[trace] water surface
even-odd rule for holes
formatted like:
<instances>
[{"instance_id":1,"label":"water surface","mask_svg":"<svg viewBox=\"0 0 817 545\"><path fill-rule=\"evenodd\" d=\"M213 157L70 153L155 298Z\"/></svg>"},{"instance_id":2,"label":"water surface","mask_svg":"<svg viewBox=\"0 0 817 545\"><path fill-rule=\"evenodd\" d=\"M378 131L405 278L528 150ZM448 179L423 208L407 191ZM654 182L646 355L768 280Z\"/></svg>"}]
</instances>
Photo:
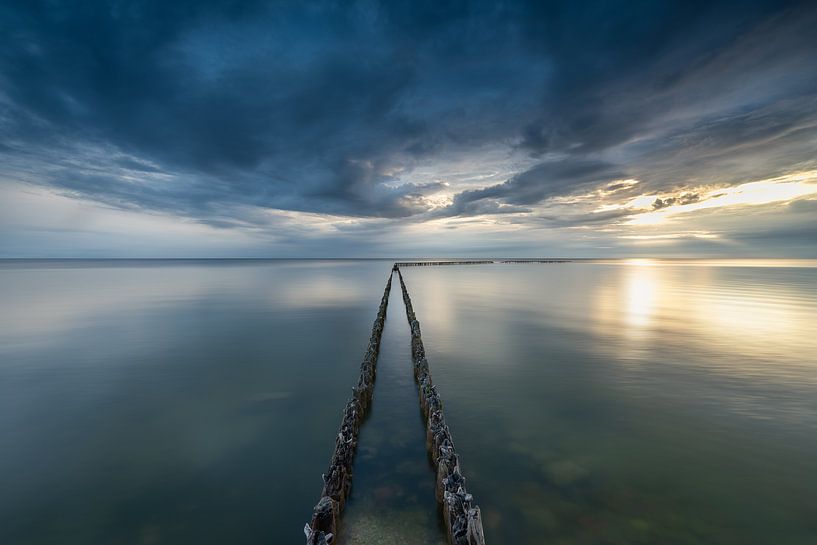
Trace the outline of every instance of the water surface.
<instances>
[{"instance_id":1,"label":"water surface","mask_svg":"<svg viewBox=\"0 0 817 545\"><path fill-rule=\"evenodd\" d=\"M318 498L344 404L355 382L391 263L383 261L76 261L68 262L0 262L0 414L0 543L7 545L50 544L241 544L302 543L302 528Z\"/></svg>"},{"instance_id":2,"label":"water surface","mask_svg":"<svg viewBox=\"0 0 817 545\"><path fill-rule=\"evenodd\" d=\"M817 266L805 261L640 261L404 268L429 358L469 485L483 510L488 543L814 545L817 534ZM319 493L344 402L351 395L391 261L4 261L0 271L0 544L297 544ZM398 288L390 303L372 412L363 429L345 528L349 543L364 543L373 532L425 545L439 545L440 533L411 367L408 330Z\"/></svg>"},{"instance_id":3,"label":"water surface","mask_svg":"<svg viewBox=\"0 0 817 545\"><path fill-rule=\"evenodd\" d=\"M368 418L361 429L356 460L353 469L353 485L343 518L340 545L369 545L379 543L392 543L404 545L446 545L442 521L437 508L435 495L436 475L427 454L425 425L420 409L411 360L410 333L399 283L395 275L378 360L376 386Z\"/></svg>"},{"instance_id":4,"label":"water surface","mask_svg":"<svg viewBox=\"0 0 817 545\"><path fill-rule=\"evenodd\" d=\"M483 509L488 543L661 544L814 544L817 533L817 269L812 262L704 262L638 260L404 269L404 273L423 332L425 347L470 487Z\"/></svg>"}]
</instances>

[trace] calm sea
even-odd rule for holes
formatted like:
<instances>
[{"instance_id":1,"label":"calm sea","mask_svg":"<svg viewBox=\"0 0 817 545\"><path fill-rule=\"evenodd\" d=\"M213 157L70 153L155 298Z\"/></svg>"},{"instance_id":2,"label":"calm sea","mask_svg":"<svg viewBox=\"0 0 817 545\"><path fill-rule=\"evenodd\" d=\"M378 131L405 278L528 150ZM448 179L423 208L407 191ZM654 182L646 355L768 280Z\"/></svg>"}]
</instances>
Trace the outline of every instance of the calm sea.
<instances>
[{"instance_id":1,"label":"calm sea","mask_svg":"<svg viewBox=\"0 0 817 545\"><path fill-rule=\"evenodd\" d=\"M624 544L813 545L817 539L817 261L628 261L404 268L430 362L468 483L482 509L488 544ZM392 261L0 261L0 544L297 544L318 496L342 409L354 382ZM443 543L410 361L409 332L398 288L392 293L371 414L361 432L353 490L345 516L342 544L391 543L433 545Z\"/></svg>"}]
</instances>

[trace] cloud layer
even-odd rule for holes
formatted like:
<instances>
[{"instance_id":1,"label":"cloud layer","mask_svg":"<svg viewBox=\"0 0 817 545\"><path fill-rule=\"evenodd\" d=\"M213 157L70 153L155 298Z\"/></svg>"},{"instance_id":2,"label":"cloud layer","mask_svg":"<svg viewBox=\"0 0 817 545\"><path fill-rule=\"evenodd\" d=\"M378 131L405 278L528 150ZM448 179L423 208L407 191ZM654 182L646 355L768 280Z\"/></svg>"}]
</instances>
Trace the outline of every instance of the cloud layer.
<instances>
[{"instance_id":1,"label":"cloud layer","mask_svg":"<svg viewBox=\"0 0 817 545\"><path fill-rule=\"evenodd\" d=\"M632 241L650 234L631 232L633 215L692 204L710 191L817 169L817 10L805 2L375 2L40 2L28 0L0 5L0 179L9 209L27 202L31 212L26 218L0 220L4 234L0 254L66 252L74 222L56 223L43 211L62 199L80 201L108 219L94 226L98 248L144 240L114 225L126 215L158 218L180 242L215 236L221 246L203 244L204 253L316 254L483 253L506 247L520 253L628 253ZM804 238L814 232L814 221L787 204L815 196L807 192L740 213L746 220L711 232L719 239L735 242L730 252L746 252L745 240L770 248L775 236L751 238L758 214L779 207L768 227L786 233L794 254L817 254ZM708 220L698 215L682 225L678 214L664 240L684 241L683 232L701 232ZM693 237L677 251L705 253L716 250L706 238ZM650 197L648 207L627 205L634 199Z\"/></svg>"}]
</instances>

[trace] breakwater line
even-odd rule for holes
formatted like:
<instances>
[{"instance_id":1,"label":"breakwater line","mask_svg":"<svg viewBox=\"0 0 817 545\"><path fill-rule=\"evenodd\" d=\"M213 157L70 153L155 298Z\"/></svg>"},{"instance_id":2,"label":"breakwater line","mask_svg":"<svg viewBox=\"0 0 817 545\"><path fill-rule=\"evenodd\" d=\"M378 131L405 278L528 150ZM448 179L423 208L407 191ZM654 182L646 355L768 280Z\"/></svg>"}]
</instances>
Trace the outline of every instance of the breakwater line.
<instances>
[{"instance_id":1,"label":"breakwater line","mask_svg":"<svg viewBox=\"0 0 817 545\"><path fill-rule=\"evenodd\" d=\"M501 263L506 264L525 264L534 263L547 264L568 263L572 261L568 260L548 259L513 259L511 260L502 260Z\"/></svg>"},{"instance_id":2,"label":"breakwater line","mask_svg":"<svg viewBox=\"0 0 817 545\"><path fill-rule=\"evenodd\" d=\"M380 345L388 304L393 274L390 273L372 329L370 340L360 370L360 374L357 386L353 387L353 395L344 408L340 427L336 438L334 451L331 458L328 471L323 476L324 483L320 499L314 508L311 521L305 525L304 530L307 545L328 545L334 543L338 530L340 516L351 487L353 461L361 425L371 403L373 393L376 368Z\"/></svg>"},{"instance_id":3,"label":"breakwater line","mask_svg":"<svg viewBox=\"0 0 817 545\"><path fill-rule=\"evenodd\" d=\"M396 262L394 265L394 270L404 267L431 266L462 265L492 264L496 262L492 260L456 260L452 261L427 261L405 262Z\"/></svg>"},{"instance_id":4,"label":"breakwater line","mask_svg":"<svg viewBox=\"0 0 817 545\"><path fill-rule=\"evenodd\" d=\"M461 265L505 264L525 264L534 263L547 264L568 263L572 260L558 259L546 259L532 258L530 259L513 259L491 260L461 260L439 261L424 261L402 262L397 262L393 265L395 271L402 267L448 266Z\"/></svg>"},{"instance_id":5,"label":"breakwater line","mask_svg":"<svg viewBox=\"0 0 817 545\"><path fill-rule=\"evenodd\" d=\"M407 317L411 330L411 348L415 379L417 383L421 409L426 420L427 448L437 469L436 484L437 499L442 509L449 541L453 545L485 545L480 509L476 504L472 495L466 491L464 478L450 432L445 420L442 401L432 381L421 335L420 325L414 312L410 297L398 265L394 266L399 278Z\"/></svg>"}]
</instances>

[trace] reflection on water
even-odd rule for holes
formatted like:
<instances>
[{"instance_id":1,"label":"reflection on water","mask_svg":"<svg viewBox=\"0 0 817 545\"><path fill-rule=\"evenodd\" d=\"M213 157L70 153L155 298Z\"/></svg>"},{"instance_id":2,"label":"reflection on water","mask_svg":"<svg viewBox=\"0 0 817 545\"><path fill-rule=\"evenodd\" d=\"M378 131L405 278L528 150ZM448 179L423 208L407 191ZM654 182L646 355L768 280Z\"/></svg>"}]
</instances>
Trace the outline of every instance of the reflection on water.
<instances>
[{"instance_id":1,"label":"reflection on water","mask_svg":"<svg viewBox=\"0 0 817 545\"><path fill-rule=\"evenodd\" d=\"M643 332L649 324L651 316L654 310L656 295L656 279L651 269L639 268L631 273L627 281L626 297L627 301L627 322L630 327L628 329L633 332Z\"/></svg>"},{"instance_id":2,"label":"reflection on water","mask_svg":"<svg viewBox=\"0 0 817 545\"><path fill-rule=\"evenodd\" d=\"M332 451L341 409L356 378L391 262L340 262L105 261L99 262L0 262L0 414L0 540L1 544L206 543L300 543L303 539L302 529L320 492L322 474Z\"/></svg>"},{"instance_id":3,"label":"reflection on water","mask_svg":"<svg viewBox=\"0 0 817 545\"><path fill-rule=\"evenodd\" d=\"M482 506L488 543L813 545L817 512L817 263L806 261L722 261L639 260L405 269L405 277L423 328L424 342L471 491ZM317 499L342 407L354 382L391 262L386 261L1 262L0 271L0 544L196 543L296 543ZM351 544L370 536L431 544L439 540L434 501L409 357L409 338L398 290L391 301L373 413L363 429L346 529Z\"/></svg>"},{"instance_id":4,"label":"reflection on water","mask_svg":"<svg viewBox=\"0 0 817 545\"><path fill-rule=\"evenodd\" d=\"M814 330L817 307L817 262L631 260L450 268L407 269L405 276L423 329L425 345L470 486L485 512L487 538L493 543L733 543L737 544L812 543L817 532L817 341Z\"/></svg>"},{"instance_id":5,"label":"reflection on water","mask_svg":"<svg viewBox=\"0 0 817 545\"><path fill-rule=\"evenodd\" d=\"M719 266L689 268L683 265L673 267L655 260L628 260L617 266L606 282L595 286L591 320L597 333L632 340L628 348L639 348L645 337L671 333L673 338L663 340L691 339L714 350L727 351L733 356L718 363L728 366L731 373L766 373L773 379L812 362L803 356L814 347L814 340L809 333L814 323L814 309L817 302L813 282L817 265L813 268L777 269L773 272L752 267L737 269L724 269ZM756 365L747 365L743 358L761 361ZM805 373L807 381L816 378L813 373ZM770 360L776 361L774 366L765 364Z\"/></svg>"}]
</instances>

